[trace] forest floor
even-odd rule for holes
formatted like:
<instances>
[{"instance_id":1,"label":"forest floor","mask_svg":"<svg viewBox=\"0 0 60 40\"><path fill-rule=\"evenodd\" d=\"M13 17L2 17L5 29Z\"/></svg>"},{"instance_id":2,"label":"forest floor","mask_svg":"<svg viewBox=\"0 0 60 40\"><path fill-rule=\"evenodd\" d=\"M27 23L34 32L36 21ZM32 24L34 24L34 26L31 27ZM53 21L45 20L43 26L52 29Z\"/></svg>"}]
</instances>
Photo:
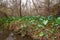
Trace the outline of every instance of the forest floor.
<instances>
[{"instance_id":1,"label":"forest floor","mask_svg":"<svg viewBox=\"0 0 60 40\"><path fill-rule=\"evenodd\" d=\"M22 37L19 35L13 35L13 33L11 33L8 31L4 31L0 30L0 40L33 40L33 39L27 36L26 37Z\"/></svg>"}]
</instances>

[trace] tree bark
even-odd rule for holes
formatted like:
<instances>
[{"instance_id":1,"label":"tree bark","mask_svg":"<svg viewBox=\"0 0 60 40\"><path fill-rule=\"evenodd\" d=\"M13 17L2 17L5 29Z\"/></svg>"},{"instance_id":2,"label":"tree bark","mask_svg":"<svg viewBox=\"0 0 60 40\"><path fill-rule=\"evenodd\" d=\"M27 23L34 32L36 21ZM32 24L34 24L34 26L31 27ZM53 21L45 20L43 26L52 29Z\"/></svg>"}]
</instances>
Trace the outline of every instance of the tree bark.
<instances>
[{"instance_id":1,"label":"tree bark","mask_svg":"<svg viewBox=\"0 0 60 40\"><path fill-rule=\"evenodd\" d=\"M22 16L21 13L21 0L20 1L20 16Z\"/></svg>"}]
</instances>

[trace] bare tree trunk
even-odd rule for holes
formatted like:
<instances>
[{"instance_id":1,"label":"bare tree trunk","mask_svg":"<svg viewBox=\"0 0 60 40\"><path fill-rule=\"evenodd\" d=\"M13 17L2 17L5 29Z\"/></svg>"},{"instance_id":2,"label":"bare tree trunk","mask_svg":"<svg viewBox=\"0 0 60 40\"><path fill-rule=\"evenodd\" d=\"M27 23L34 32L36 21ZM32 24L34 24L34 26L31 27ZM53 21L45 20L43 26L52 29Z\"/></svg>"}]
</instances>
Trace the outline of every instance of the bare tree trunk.
<instances>
[{"instance_id":1,"label":"bare tree trunk","mask_svg":"<svg viewBox=\"0 0 60 40\"><path fill-rule=\"evenodd\" d=\"M21 0L20 1L20 16L22 16L21 13Z\"/></svg>"},{"instance_id":2,"label":"bare tree trunk","mask_svg":"<svg viewBox=\"0 0 60 40\"><path fill-rule=\"evenodd\" d=\"M44 12L45 10L45 14L47 14L47 16L50 15L50 0L45 0L45 7L44 5L45 9Z\"/></svg>"},{"instance_id":3,"label":"bare tree trunk","mask_svg":"<svg viewBox=\"0 0 60 40\"><path fill-rule=\"evenodd\" d=\"M37 13L38 13L39 15L38 10L34 2L34 0L32 0L34 6Z\"/></svg>"}]
</instances>

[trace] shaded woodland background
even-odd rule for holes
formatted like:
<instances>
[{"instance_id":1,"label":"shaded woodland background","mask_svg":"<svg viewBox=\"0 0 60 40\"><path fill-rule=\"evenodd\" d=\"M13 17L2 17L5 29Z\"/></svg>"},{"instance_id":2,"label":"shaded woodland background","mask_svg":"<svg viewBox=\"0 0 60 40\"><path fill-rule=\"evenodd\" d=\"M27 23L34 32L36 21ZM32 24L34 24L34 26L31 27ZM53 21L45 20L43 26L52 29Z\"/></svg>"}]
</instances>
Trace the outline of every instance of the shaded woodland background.
<instances>
[{"instance_id":1,"label":"shaded woodland background","mask_svg":"<svg viewBox=\"0 0 60 40\"><path fill-rule=\"evenodd\" d=\"M60 0L0 0L0 17L4 17L5 15L5 17L14 16L21 16L34 15L39 15L48 16L52 14L55 15L58 11L59 7L57 6L60 6L59 2L60 4Z\"/></svg>"},{"instance_id":2,"label":"shaded woodland background","mask_svg":"<svg viewBox=\"0 0 60 40\"><path fill-rule=\"evenodd\" d=\"M7 18L11 16L21 17L21 16L32 16L33 15L49 16L49 15L55 15L59 13L60 14L60 0L0 0L0 17L7 17ZM7 36L7 38L9 37L8 35L11 35L11 34L9 34L10 32L3 30L4 32L0 34L1 39L0 40L6 39L6 36ZM20 24L16 22L12 22L12 24L11 24L12 26L11 26L13 28L13 30L16 30L15 28L17 27L17 29L19 30L18 28L21 26L18 26ZM16 36L18 40L20 40L20 39L23 40L23 39L25 40L24 38L21 38L21 36ZM4 23L0 23L0 25L5 24L4 27L6 26L7 23L4 22ZM57 34L57 36L59 36L57 39L57 40L60 40L60 36L59 35L60 35L60 34ZM27 40L29 40L29 38L26 38ZM15 25L17 25L16 27ZM31 26L32 28L33 26ZM29 30L28 28L27 30ZM44 40L45 38L43 39ZM7 32L5 33L5 32ZM1 35L1 34L3 34ZM11 40L11 38L10 39ZM12 18L11 18L12 19ZM4 20L3 20L4 21ZM16 24L15 23L16 23ZM10 25L9 25L10 26ZM1 30L1 29L0 29ZM12 30L12 29L11 29ZM1 32L1 31L0 32ZM13 35L14 36L14 35ZM31 36L31 35L30 35ZM31 39L31 38L30 39ZM49 39L49 38L48 39ZM50 40L51 40L51 39Z\"/></svg>"}]
</instances>

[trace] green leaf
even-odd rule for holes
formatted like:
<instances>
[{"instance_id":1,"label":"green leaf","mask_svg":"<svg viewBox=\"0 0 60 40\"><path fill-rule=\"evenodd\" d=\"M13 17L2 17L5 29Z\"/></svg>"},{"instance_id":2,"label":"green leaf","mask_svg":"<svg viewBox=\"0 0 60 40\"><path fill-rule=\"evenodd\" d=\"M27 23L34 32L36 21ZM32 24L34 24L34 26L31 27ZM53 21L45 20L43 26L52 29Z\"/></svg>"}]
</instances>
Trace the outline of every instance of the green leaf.
<instances>
[{"instance_id":1,"label":"green leaf","mask_svg":"<svg viewBox=\"0 0 60 40\"><path fill-rule=\"evenodd\" d=\"M38 30L39 28L40 27L36 26L35 25L34 30Z\"/></svg>"},{"instance_id":2,"label":"green leaf","mask_svg":"<svg viewBox=\"0 0 60 40\"><path fill-rule=\"evenodd\" d=\"M44 32L41 31L39 34L39 36L44 36Z\"/></svg>"},{"instance_id":3,"label":"green leaf","mask_svg":"<svg viewBox=\"0 0 60 40\"><path fill-rule=\"evenodd\" d=\"M55 23L60 24L60 17L58 17L55 19Z\"/></svg>"},{"instance_id":4,"label":"green leaf","mask_svg":"<svg viewBox=\"0 0 60 40\"><path fill-rule=\"evenodd\" d=\"M52 29L49 31L53 34L54 33L54 29Z\"/></svg>"},{"instance_id":5,"label":"green leaf","mask_svg":"<svg viewBox=\"0 0 60 40\"><path fill-rule=\"evenodd\" d=\"M46 25L47 25L48 21L49 20L43 20L43 24Z\"/></svg>"},{"instance_id":6,"label":"green leaf","mask_svg":"<svg viewBox=\"0 0 60 40\"><path fill-rule=\"evenodd\" d=\"M52 15L50 15L49 17L48 15L48 20L52 20L53 22L53 18L54 19Z\"/></svg>"}]
</instances>

